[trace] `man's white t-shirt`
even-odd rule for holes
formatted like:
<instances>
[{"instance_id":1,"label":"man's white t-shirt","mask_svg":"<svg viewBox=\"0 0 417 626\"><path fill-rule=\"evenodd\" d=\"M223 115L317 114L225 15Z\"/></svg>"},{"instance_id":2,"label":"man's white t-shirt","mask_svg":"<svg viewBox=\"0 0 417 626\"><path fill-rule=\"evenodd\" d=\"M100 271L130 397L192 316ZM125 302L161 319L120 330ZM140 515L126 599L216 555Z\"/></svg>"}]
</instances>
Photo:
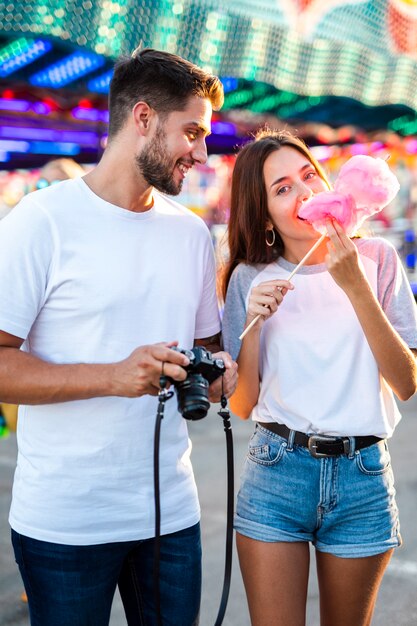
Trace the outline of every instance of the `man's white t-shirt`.
<instances>
[{"instance_id":1,"label":"man's white t-shirt","mask_svg":"<svg viewBox=\"0 0 417 626\"><path fill-rule=\"evenodd\" d=\"M178 339L181 348L192 348L194 339L213 336L220 328L215 286L215 265L210 233L202 220L174 201L155 192L153 209L137 214L103 201L80 179L66 181L26 196L0 224L0 284L1 288L0 329L25 339L22 349L46 361L57 364L80 363L113 363L127 358L137 346ZM18 424L18 457L9 522L17 532L40 540L77 545L133 540L154 537L153 446L157 399L148 395L137 398L104 397L37 406L20 406ZM161 500L161 534L170 533L191 526L199 520L199 505L190 460L191 444L188 437L186 421L178 414L176 396L167 402L161 429L160 466Z\"/></svg>"}]
</instances>

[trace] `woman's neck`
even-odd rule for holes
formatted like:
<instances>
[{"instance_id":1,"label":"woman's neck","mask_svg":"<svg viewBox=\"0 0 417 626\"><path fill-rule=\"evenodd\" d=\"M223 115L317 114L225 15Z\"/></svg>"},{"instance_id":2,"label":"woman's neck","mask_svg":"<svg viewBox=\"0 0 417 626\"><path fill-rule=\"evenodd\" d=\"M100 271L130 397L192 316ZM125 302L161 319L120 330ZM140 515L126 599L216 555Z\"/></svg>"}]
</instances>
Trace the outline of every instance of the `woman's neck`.
<instances>
[{"instance_id":1,"label":"woman's neck","mask_svg":"<svg viewBox=\"0 0 417 626\"><path fill-rule=\"evenodd\" d=\"M296 241L286 242L282 256L286 260L291 263L297 264L302 260L315 244L317 240L311 240L305 241ZM328 252L327 245L328 239L327 237L309 257L305 263L305 265L317 265L325 262L325 258Z\"/></svg>"}]
</instances>

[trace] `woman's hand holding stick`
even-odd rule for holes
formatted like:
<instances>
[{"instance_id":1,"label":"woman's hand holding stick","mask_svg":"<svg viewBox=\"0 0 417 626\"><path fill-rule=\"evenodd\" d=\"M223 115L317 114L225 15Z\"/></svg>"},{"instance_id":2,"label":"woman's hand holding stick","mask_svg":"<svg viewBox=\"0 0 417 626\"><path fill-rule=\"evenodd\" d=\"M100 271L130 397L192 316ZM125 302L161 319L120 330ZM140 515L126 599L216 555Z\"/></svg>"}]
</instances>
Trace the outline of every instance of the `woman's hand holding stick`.
<instances>
[{"instance_id":1,"label":"woman's hand holding stick","mask_svg":"<svg viewBox=\"0 0 417 626\"><path fill-rule=\"evenodd\" d=\"M300 268L308 259L311 255L321 244L327 236L327 234L323 234L316 242L303 258L294 269L290 274L287 280L291 280L291 279L297 272ZM260 319L261 315L260 314L255 317L242 333L239 338L241 341L256 323Z\"/></svg>"}]
</instances>

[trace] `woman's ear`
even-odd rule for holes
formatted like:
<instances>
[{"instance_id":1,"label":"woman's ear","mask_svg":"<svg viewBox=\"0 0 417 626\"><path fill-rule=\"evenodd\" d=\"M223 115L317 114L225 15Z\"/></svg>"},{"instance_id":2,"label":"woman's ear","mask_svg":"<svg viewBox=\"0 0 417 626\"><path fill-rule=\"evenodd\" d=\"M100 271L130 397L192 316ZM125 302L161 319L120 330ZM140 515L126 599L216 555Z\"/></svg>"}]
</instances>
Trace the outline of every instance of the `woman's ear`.
<instances>
[{"instance_id":1,"label":"woman's ear","mask_svg":"<svg viewBox=\"0 0 417 626\"><path fill-rule=\"evenodd\" d=\"M137 102L132 110L132 115L135 127L140 135L145 136L149 133L152 121L153 121L156 115L155 110L150 107L146 102L140 101Z\"/></svg>"}]
</instances>

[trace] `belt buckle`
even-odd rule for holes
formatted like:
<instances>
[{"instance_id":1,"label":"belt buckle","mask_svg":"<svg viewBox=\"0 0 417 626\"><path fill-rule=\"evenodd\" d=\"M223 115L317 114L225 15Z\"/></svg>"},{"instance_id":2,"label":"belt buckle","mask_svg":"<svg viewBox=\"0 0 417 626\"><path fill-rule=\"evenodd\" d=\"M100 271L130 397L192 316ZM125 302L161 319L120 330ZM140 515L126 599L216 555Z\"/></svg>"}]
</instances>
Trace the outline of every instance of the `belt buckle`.
<instances>
[{"instance_id":1,"label":"belt buckle","mask_svg":"<svg viewBox=\"0 0 417 626\"><path fill-rule=\"evenodd\" d=\"M308 444L308 448L311 455L315 458L327 458L335 455L324 453L318 452L317 449L319 443L323 442L335 443L342 438L339 437L320 435L313 435L309 437ZM345 453L349 452L349 439L343 439L343 442Z\"/></svg>"}]
</instances>

